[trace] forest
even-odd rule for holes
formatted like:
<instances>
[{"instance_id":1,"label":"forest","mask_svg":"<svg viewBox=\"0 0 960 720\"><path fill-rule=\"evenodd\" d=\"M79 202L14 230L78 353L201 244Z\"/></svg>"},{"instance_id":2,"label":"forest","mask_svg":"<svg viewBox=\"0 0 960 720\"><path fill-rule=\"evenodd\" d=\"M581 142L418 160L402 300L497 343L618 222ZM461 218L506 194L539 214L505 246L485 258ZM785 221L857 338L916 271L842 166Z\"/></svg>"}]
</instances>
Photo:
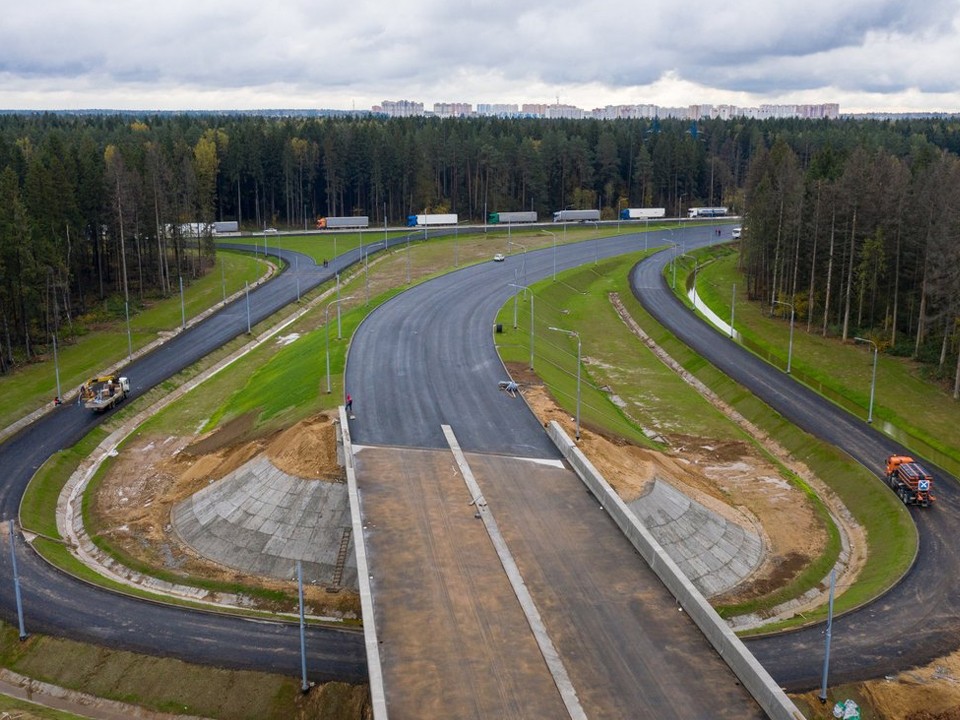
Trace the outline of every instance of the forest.
<instances>
[{"instance_id":1,"label":"forest","mask_svg":"<svg viewBox=\"0 0 960 720\"><path fill-rule=\"evenodd\" d=\"M213 266L213 237L184 234L183 224L235 219L244 230L313 228L317 216L368 215L373 226L403 225L407 214L455 211L463 221L481 222L488 212L535 209L541 216L565 208L597 208L610 220L624 207L666 207L668 216L681 216L692 205L725 205L745 218L740 262L752 297L778 310L790 304L810 331L874 338L883 348L925 359L943 374L953 365L960 384L958 246L960 119L890 120L628 120L464 119L356 117L272 117L220 114L5 114L0 120L0 373L43 356L54 338L69 342L80 318L119 316L152 298L166 296Z\"/></svg>"}]
</instances>

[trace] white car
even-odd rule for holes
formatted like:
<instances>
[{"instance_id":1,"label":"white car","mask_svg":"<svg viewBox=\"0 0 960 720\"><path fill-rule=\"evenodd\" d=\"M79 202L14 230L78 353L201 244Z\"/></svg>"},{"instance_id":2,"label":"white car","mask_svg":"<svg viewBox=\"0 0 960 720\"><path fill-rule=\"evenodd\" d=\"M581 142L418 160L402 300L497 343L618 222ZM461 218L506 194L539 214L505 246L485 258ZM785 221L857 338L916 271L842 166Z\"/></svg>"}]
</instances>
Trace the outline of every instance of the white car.
<instances>
[{"instance_id":1,"label":"white car","mask_svg":"<svg viewBox=\"0 0 960 720\"><path fill-rule=\"evenodd\" d=\"M501 253L496 253L493 258L494 262L501 262L505 261L505 255Z\"/></svg>"},{"instance_id":2,"label":"white car","mask_svg":"<svg viewBox=\"0 0 960 720\"><path fill-rule=\"evenodd\" d=\"M732 233L732 238L735 239L740 239L741 237L742 232L742 228L739 226L733 228Z\"/></svg>"}]
</instances>

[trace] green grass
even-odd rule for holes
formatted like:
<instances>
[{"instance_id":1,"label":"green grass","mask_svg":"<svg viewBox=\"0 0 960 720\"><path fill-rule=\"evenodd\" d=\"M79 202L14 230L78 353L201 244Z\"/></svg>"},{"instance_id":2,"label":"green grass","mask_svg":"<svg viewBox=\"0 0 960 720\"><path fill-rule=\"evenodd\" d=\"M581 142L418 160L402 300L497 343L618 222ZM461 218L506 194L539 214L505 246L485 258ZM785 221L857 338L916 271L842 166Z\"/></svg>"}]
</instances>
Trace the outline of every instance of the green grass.
<instances>
[{"instance_id":1,"label":"green grass","mask_svg":"<svg viewBox=\"0 0 960 720\"><path fill-rule=\"evenodd\" d=\"M638 346L637 340L620 319L608 298L610 292L629 293L626 273L645 253L637 253L562 273L555 284L551 279L534 285L534 322L535 368L562 406L574 416L576 407L576 339L563 333L550 330L550 326L579 331L584 361L581 368L581 413L583 425L614 433L642 445L653 445L647 436L669 432L681 432L726 438L740 435L720 413L696 393L683 391L687 385L643 346ZM503 325L505 332L497 337L499 349L504 360L529 364L530 299L522 292L518 297L517 328L513 328L513 300L509 301L498 313L497 322Z\"/></svg>"},{"instance_id":2,"label":"green grass","mask_svg":"<svg viewBox=\"0 0 960 720\"><path fill-rule=\"evenodd\" d=\"M643 444L650 444L639 428L709 437L752 440L665 365L630 333L613 311L607 293L616 291L633 318L677 361L759 428L778 440L779 444L829 486L866 528L871 553L856 583L837 598L837 612L859 606L892 585L908 568L916 552L916 529L905 509L876 477L843 454L787 423L782 417L689 350L646 314L629 291L628 271L643 254L635 254L564 272L555 283L551 279L534 285L535 369L561 404L572 415L575 411L576 385L576 340L547 326L579 330L582 347L581 407L582 424ZM806 494L828 535L827 545L790 584L743 605L717 608L723 616L765 611L818 585L836 562L841 548L839 533L823 503L801 479L781 465L781 474ZM500 309L497 320L507 331L497 339L504 360L529 364L529 300L519 296L517 330L513 330L513 300ZM795 626L803 620L794 619L781 626ZM823 615L818 611L807 615L808 619Z\"/></svg>"},{"instance_id":3,"label":"green grass","mask_svg":"<svg viewBox=\"0 0 960 720\"><path fill-rule=\"evenodd\" d=\"M75 389L92 375L126 358L128 347L123 299L112 299L86 316L75 321L76 337L66 340L67 330L63 328L55 365L51 343L42 362L32 363L0 377L0 387L5 401L0 407L0 427L4 427L48 403L57 395L56 371L59 366L60 387L63 394ZM244 254L226 252L218 255L219 267L184 287L184 302L187 320L221 302L223 293L220 268L225 279L227 295L242 289L245 282L253 282L265 272L266 265ZM130 329L131 344L134 352L157 339L158 333L175 329L181 325L181 304L178 287L171 298L148 301L143 307L131 306Z\"/></svg>"},{"instance_id":4,"label":"green grass","mask_svg":"<svg viewBox=\"0 0 960 720\"><path fill-rule=\"evenodd\" d=\"M285 720L296 717L323 717L337 720L360 717L367 693L366 688L337 683L329 683L313 689L308 696L301 695L299 679L264 673L225 670L194 665L173 659L140 655L44 636L31 636L24 642L20 642L14 629L4 625L0 634L0 652L3 664L18 673L62 687L117 701L136 704L161 712L234 720ZM7 707L26 708L39 717L56 719L77 717L66 713L60 713L0 697L0 709Z\"/></svg>"},{"instance_id":5,"label":"green grass","mask_svg":"<svg viewBox=\"0 0 960 720\"><path fill-rule=\"evenodd\" d=\"M95 428L78 443L70 448L55 453L40 467L31 480L23 497L20 508L20 520L25 530L52 538L60 538L56 523L56 507L60 492L71 475L85 458L108 436L102 428Z\"/></svg>"},{"instance_id":6,"label":"green grass","mask_svg":"<svg viewBox=\"0 0 960 720\"><path fill-rule=\"evenodd\" d=\"M925 378L920 365L907 359L881 353L878 358L874 410L874 426L955 474L960 472L960 406L944 387ZM835 336L822 337L822 317L815 318L809 333L805 308L798 301L799 309L795 322L791 363L793 376L865 420L869 407L873 354L870 344L843 342ZM734 313L736 329L741 333L745 345L758 354L785 368L789 346L789 308L777 305L778 315L770 316L769 305L749 301L743 289L744 281L736 270L737 254L728 247L718 261L702 269L698 281L698 293L720 318L729 318L734 284L738 286ZM885 338L870 337L882 344Z\"/></svg>"}]
</instances>

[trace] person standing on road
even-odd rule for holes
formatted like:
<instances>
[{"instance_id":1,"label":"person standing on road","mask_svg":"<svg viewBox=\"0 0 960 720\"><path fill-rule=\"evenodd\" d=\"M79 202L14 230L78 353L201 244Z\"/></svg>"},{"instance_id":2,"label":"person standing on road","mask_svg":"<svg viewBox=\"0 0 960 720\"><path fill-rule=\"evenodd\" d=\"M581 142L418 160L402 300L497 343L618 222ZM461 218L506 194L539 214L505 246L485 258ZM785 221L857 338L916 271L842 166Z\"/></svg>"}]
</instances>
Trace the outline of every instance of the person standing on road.
<instances>
[{"instance_id":1,"label":"person standing on road","mask_svg":"<svg viewBox=\"0 0 960 720\"><path fill-rule=\"evenodd\" d=\"M349 393L346 395L345 408L348 414L352 414L352 397Z\"/></svg>"}]
</instances>

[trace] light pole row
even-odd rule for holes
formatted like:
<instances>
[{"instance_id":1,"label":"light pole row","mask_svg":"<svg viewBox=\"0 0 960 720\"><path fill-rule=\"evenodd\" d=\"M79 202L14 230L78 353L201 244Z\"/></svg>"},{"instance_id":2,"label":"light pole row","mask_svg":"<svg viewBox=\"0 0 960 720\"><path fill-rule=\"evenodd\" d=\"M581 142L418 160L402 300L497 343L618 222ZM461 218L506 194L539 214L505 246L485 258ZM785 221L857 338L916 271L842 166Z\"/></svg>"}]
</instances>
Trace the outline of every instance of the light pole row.
<instances>
[{"instance_id":1,"label":"light pole row","mask_svg":"<svg viewBox=\"0 0 960 720\"><path fill-rule=\"evenodd\" d=\"M529 369L534 370L534 341L535 337L534 328L534 296L532 290L528 287L521 285L511 283L510 286L515 288L522 289L529 292L530 302L530 339L529 343L530 347L530 354ZM516 300L516 293L515 295L515 302Z\"/></svg>"},{"instance_id":2,"label":"light pole row","mask_svg":"<svg viewBox=\"0 0 960 720\"><path fill-rule=\"evenodd\" d=\"M772 302L775 304L783 305L790 308L790 327L787 364L786 369L786 374L791 374L792 351L795 313L795 306L791 303L783 301L775 300Z\"/></svg>"}]
</instances>

